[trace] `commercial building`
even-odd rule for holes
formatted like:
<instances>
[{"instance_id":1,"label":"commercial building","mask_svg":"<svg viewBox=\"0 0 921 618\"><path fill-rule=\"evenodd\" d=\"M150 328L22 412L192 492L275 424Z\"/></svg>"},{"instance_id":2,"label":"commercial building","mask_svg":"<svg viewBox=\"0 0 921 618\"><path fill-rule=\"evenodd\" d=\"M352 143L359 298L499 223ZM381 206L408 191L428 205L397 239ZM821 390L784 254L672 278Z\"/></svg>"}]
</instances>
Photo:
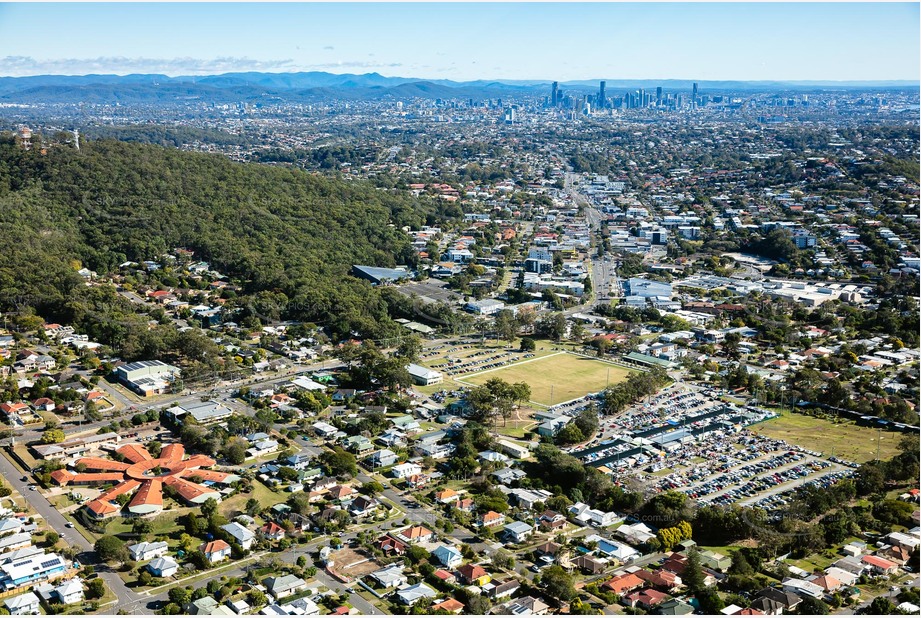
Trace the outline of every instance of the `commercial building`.
<instances>
[{"instance_id":1,"label":"commercial building","mask_svg":"<svg viewBox=\"0 0 921 618\"><path fill-rule=\"evenodd\" d=\"M140 361L116 367L114 374L116 378L123 384L141 396L149 396L169 392L171 385L179 376L181 372L178 368L159 361Z\"/></svg>"},{"instance_id":2,"label":"commercial building","mask_svg":"<svg viewBox=\"0 0 921 618\"><path fill-rule=\"evenodd\" d=\"M439 383L443 381L443 373L415 364L409 364L406 368L414 382L418 385L426 386Z\"/></svg>"}]
</instances>

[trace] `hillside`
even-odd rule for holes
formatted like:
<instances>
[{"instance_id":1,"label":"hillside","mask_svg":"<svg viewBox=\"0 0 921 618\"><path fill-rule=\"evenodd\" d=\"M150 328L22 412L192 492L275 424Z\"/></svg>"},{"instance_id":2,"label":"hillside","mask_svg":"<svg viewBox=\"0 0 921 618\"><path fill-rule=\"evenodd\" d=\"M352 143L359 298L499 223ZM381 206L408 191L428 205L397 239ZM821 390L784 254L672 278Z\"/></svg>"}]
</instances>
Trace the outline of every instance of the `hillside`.
<instances>
[{"instance_id":1,"label":"hillside","mask_svg":"<svg viewBox=\"0 0 921 618\"><path fill-rule=\"evenodd\" d=\"M103 274L113 272L121 262L154 259L180 246L194 250L197 257L243 283L239 305L245 306L245 297L267 290L280 295L277 303L285 308L282 317L330 323L339 335L353 330L377 336L394 328L379 294L366 283L347 276L353 263L387 266L412 262L415 256L399 226L424 224L427 208L421 203L359 183L346 183L294 169L234 163L221 156L187 153L155 146L111 141L85 142L80 151L64 146L51 148L46 155L19 149L9 135L0 138L0 228L9 248L0 255L0 311L33 307L47 316L68 320L68 301L84 293L75 274L77 263Z\"/></svg>"}]
</instances>

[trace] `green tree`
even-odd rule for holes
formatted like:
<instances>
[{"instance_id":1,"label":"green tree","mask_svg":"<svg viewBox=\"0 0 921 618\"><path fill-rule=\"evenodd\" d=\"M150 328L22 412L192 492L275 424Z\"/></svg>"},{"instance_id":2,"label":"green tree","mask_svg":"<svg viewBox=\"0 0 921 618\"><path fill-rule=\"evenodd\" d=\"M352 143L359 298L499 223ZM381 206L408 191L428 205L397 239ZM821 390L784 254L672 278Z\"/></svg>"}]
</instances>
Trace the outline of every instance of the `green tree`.
<instances>
[{"instance_id":1,"label":"green tree","mask_svg":"<svg viewBox=\"0 0 921 618\"><path fill-rule=\"evenodd\" d=\"M231 464L236 465L242 464L245 460L249 444L244 438L233 438L228 442L226 443L222 450L223 457Z\"/></svg>"},{"instance_id":2,"label":"green tree","mask_svg":"<svg viewBox=\"0 0 921 618\"><path fill-rule=\"evenodd\" d=\"M682 574L682 582L692 594L697 594L706 589L704 582L704 576L698 551L692 547L687 553L687 561L685 569Z\"/></svg>"},{"instance_id":3,"label":"green tree","mask_svg":"<svg viewBox=\"0 0 921 618\"><path fill-rule=\"evenodd\" d=\"M797 607L795 613L801 615L826 615L830 613L828 605L821 600L813 598L808 596L804 596L802 602Z\"/></svg>"},{"instance_id":4,"label":"green tree","mask_svg":"<svg viewBox=\"0 0 921 618\"><path fill-rule=\"evenodd\" d=\"M244 509L247 514L252 517L259 513L262 509L262 505L258 499L254 498L249 498L246 503Z\"/></svg>"},{"instance_id":5,"label":"green tree","mask_svg":"<svg viewBox=\"0 0 921 618\"><path fill-rule=\"evenodd\" d=\"M569 601L577 595L574 586L573 576L564 569L558 565L552 565L542 571L540 578L540 585L547 595L562 601Z\"/></svg>"},{"instance_id":6,"label":"green tree","mask_svg":"<svg viewBox=\"0 0 921 618\"><path fill-rule=\"evenodd\" d=\"M42 444L55 444L63 442L65 440L66 436L62 429L50 429L43 432L41 439Z\"/></svg>"},{"instance_id":7,"label":"green tree","mask_svg":"<svg viewBox=\"0 0 921 618\"><path fill-rule=\"evenodd\" d=\"M170 588L168 592L168 597L171 602L177 604L180 608L184 608L191 600L191 593L188 588L176 586L177 587Z\"/></svg>"},{"instance_id":8,"label":"green tree","mask_svg":"<svg viewBox=\"0 0 921 618\"><path fill-rule=\"evenodd\" d=\"M117 537L113 536L102 536L94 543L94 549L101 561L108 562L124 562L128 560L130 556L125 543Z\"/></svg>"},{"instance_id":9,"label":"green tree","mask_svg":"<svg viewBox=\"0 0 921 618\"><path fill-rule=\"evenodd\" d=\"M88 599L97 599L101 598L105 595L106 589L105 583L102 579L97 577L87 583L87 591L86 595Z\"/></svg>"}]
</instances>

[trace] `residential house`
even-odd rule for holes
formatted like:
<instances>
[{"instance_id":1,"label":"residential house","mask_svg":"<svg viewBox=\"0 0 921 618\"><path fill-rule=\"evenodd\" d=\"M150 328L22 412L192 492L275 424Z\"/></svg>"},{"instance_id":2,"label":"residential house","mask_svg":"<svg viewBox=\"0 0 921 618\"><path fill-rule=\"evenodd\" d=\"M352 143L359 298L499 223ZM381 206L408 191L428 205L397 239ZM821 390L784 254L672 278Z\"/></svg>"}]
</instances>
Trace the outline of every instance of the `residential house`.
<instances>
[{"instance_id":1,"label":"residential house","mask_svg":"<svg viewBox=\"0 0 921 618\"><path fill-rule=\"evenodd\" d=\"M514 578L510 578L502 582L492 582L485 584L482 588L485 593L494 600L499 600L510 596L520 588L520 582Z\"/></svg>"},{"instance_id":2,"label":"residential house","mask_svg":"<svg viewBox=\"0 0 921 618\"><path fill-rule=\"evenodd\" d=\"M433 574L434 577L447 584L452 584L456 583L456 576L452 573L443 569L436 569Z\"/></svg>"},{"instance_id":3,"label":"residential house","mask_svg":"<svg viewBox=\"0 0 921 618\"><path fill-rule=\"evenodd\" d=\"M765 609L757 604L757 600L763 598L773 601L781 606L781 610L786 613L793 610L802 602L802 598L798 594L788 591L769 587L757 592L756 601L752 603L752 607L768 613Z\"/></svg>"},{"instance_id":4,"label":"residential house","mask_svg":"<svg viewBox=\"0 0 921 618\"><path fill-rule=\"evenodd\" d=\"M844 586L843 582L830 575L825 574L823 575L816 575L811 577L808 581L822 589L825 594L832 594L838 591Z\"/></svg>"},{"instance_id":5,"label":"residential house","mask_svg":"<svg viewBox=\"0 0 921 618\"><path fill-rule=\"evenodd\" d=\"M513 489L509 494L514 496L516 504L521 508L527 510L533 510L537 504L542 504L554 495L547 490Z\"/></svg>"},{"instance_id":6,"label":"residential house","mask_svg":"<svg viewBox=\"0 0 921 618\"><path fill-rule=\"evenodd\" d=\"M639 607L643 609L649 610L654 608L668 599L668 595L653 589L645 589L630 594L624 597L623 601L630 607Z\"/></svg>"},{"instance_id":7,"label":"residential house","mask_svg":"<svg viewBox=\"0 0 921 618\"><path fill-rule=\"evenodd\" d=\"M231 547L227 542L221 539L218 539L213 541L207 542L201 545L199 549L211 563L216 563L229 558L231 554Z\"/></svg>"},{"instance_id":8,"label":"residential house","mask_svg":"<svg viewBox=\"0 0 921 618\"><path fill-rule=\"evenodd\" d=\"M405 553L407 546L404 542L390 536L384 536L377 540L376 546L386 555L397 555L401 556Z\"/></svg>"},{"instance_id":9,"label":"residential house","mask_svg":"<svg viewBox=\"0 0 921 618\"><path fill-rule=\"evenodd\" d=\"M28 584L47 580L66 571L69 562L57 554L36 553L18 560L6 562L0 566L0 584L8 591Z\"/></svg>"},{"instance_id":10,"label":"residential house","mask_svg":"<svg viewBox=\"0 0 921 618\"><path fill-rule=\"evenodd\" d=\"M81 603L84 599L83 581L79 578L74 578L64 582L52 590L52 593L62 605L69 605L77 603Z\"/></svg>"},{"instance_id":11,"label":"residential house","mask_svg":"<svg viewBox=\"0 0 921 618\"><path fill-rule=\"evenodd\" d=\"M725 571L731 566L732 562L731 558L713 551L708 550L699 552L700 561L703 566L716 570Z\"/></svg>"},{"instance_id":12,"label":"residential house","mask_svg":"<svg viewBox=\"0 0 921 618\"><path fill-rule=\"evenodd\" d=\"M525 596L517 599L506 606L506 613L514 615L546 615L550 609L549 605L539 599L529 596Z\"/></svg>"},{"instance_id":13,"label":"residential house","mask_svg":"<svg viewBox=\"0 0 921 618\"><path fill-rule=\"evenodd\" d=\"M551 532L563 529L566 525L566 518L562 514L547 510L542 513L537 520L539 525L542 530Z\"/></svg>"},{"instance_id":14,"label":"residential house","mask_svg":"<svg viewBox=\"0 0 921 618\"><path fill-rule=\"evenodd\" d=\"M10 615L40 615L40 600L38 596L32 592L27 592L24 594L8 598L4 601L4 605L8 611Z\"/></svg>"},{"instance_id":15,"label":"residential house","mask_svg":"<svg viewBox=\"0 0 921 618\"><path fill-rule=\"evenodd\" d=\"M427 543L434 539L434 532L423 526L412 526L397 533L396 536L401 540L410 543Z\"/></svg>"},{"instance_id":16,"label":"residential house","mask_svg":"<svg viewBox=\"0 0 921 618\"><path fill-rule=\"evenodd\" d=\"M389 566L383 569L380 569L371 573L370 577L376 581L384 588L396 588L404 586L408 583L408 579L404 572L404 568L398 563Z\"/></svg>"},{"instance_id":17,"label":"residential house","mask_svg":"<svg viewBox=\"0 0 921 618\"><path fill-rule=\"evenodd\" d=\"M151 574L157 577L161 577L165 578L174 576L178 571L179 565L176 561L169 557L164 556L153 559L146 567Z\"/></svg>"},{"instance_id":18,"label":"residential house","mask_svg":"<svg viewBox=\"0 0 921 618\"><path fill-rule=\"evenodd\" d=\"M505 515L494 511L489 511L481 516L478 525L481 527L493 527L501 525L505 522Z\"/></svg>"},{"instance_id":19,"label":"residential house","mask_svg":"<svg viewBox=\"0 0 921 618\"><path fill-rule=\"evenodd\" d=\"M373 498L365 496L359 496L353 500L348 506L348 511L353 517L360 518L369 516L376 512L380 505L379 501Z\"/></svg>"},{"instance_id":20,"label":"residential house","mask_svg":"<svg viewBox=\"0 0 921 618\"><path fill-rule=\"evenodd\" d=\"M870 569L870 565L858 558L853 556L847 556L834 562L833 566L853 574L858 577L866 572Z\"/></svg>"},{"instance_id":21,"label":"residential house","mask_svg":"<svg viewBox=\"0 0 921 618\"><path fill-rule=\"evenodd\" d=\"M432 606L432 610L446 612L450 614L459 614L465 609L465 605L453 598L449 598Z\"/></svg>"},{"instance_id":22,"label":"residential house","mask_svg":"<svg viewBox=\"0 0 921 618\"><path fill-rule=\"evenodd\" d=\"M417 601L423 598L431 599L436 597L437 593L430 587L423 583L419 583L412 586L407 587L397 591L395 596L399 602L405 605L410 606L414 605Z\"/></svg>"},{"instance_id":23,"label":"residential house","mask_svg":"<svg viewBox=\"0 0 921 618\"><path fill-rule=\"evenodd\" d=\"M385 467L394 465L397 461L397 457L395 453L388 449L382 449L374 453L366 460L372 468Z\"/></svg>"},{"instance_id":24,"label":"residential house","mask_svg":"<svg viewBox=\"0 0 921 618\"><path fill-rule=\"evenodd\" d=\"M669 599L660 604L654 612L659 615L692 615L695 610L693 606L682 600L678 599Z\"/></svg>"},{"instance_id":25,"label":"residential house","mask_svg":"<svg viewBox=\"0 0 921 618\"><path fill-rule=\"evenodd\" d=\"M432 556L438 563L447 568L454 568L461 564L463 558L461 552L456 548L451 546L441 545L432 552Z\"/></svg>"},{"instance_id":26,"label":"residential house","mask_svg":"<svg viewBox=\"0 0 921 618\"><path fill-rule=\"evenodd\" d=\"M283 528L273 521L271 521L260 528L259 533L266 539L273 541L278 541L285 537L285 529Z\"/></svg>"},{"instance_id":27,"label":"residential house","mask_svg":"<svg viewBox=\"0 0 921 618\"><path fill-rule=\"evenodd\" d=\"M521 543L528 539L533 532L533 526L524 522L516 521L505 525L503 531L503 536L514 543Z\"/></svg>"},{"instance_id":28,"label":"residential house","mask_svg":"<svg viewBox=\"0 0 921 618\"><path fill-rule=\"evenodd\" d=\"M221 527L221 529L228 533L244 550L249 550L251 547L255 538L255 534L245 527L236 522L232 522Z\"/></svg>"},{"instance_id":29,"label":"residential house","mask_svg":"<svg viewBox=\"0 0 921 618\"><path fill-rule=\"evenodd\" d=\"M421 474L422 468L418 464L410 463L397 464L391 468L391 474L396 478L406 478L415 475Z\"/></svg>"},{"instance_id":30,"label":"residential house","mask_svg":"<svg viewBox=\"0 0 921 618\"><path fill-rule=\"evenodd\" d=\"M199 599L188 602L184 608L184 612L189 615L202 615L206 616L221 613L220 609L220 605L212 596L206 596Z\"/></svg>"},{"instance_id":31,"label":"residential house","mask_svg":"<svg viewBox=\"0 0 921 618\"><path fill-rule=\"evenodd\" d=\"M515 468L503 468L503 469L493 472L492 476L496 479L497 482L503 485L509 485L525 477L526 473L522 470Z\"/></svg>"},{"instance_id":32,"label":"residential house","mask_svg":"<svg viewBox=\"0 0 921 618\"><path fill-rule=\"evenodd\" d=\"M794 593L803 598L808 597L821 600L825 594L824 589L818 584L803 579L793 578L785 578L782 583L782 590Z\"/></svg>"},{"instance_id":33,"label":"residential house","mask_svg":"<svg viewBox=\"0 0 921 618\"><path fill-rule=\"evenodd\" d=\"M543 556L551 556L556 557L560 550L562 546L554 542L548 541L536 547L534 551L539 554Z\"/></svg>"},{"instance_id":34,"label":"residential house","mask_svg":"<svg viewBox=\"0 0 921 618\"><path fill-rule=\"evenodd\" d=\"M129 546L128 549L132 559L137 562L148 560L165 555L168 550L168 543L164 541L156 542L143 542Z\"/></svg>"},{"instance_id":35,"label":"residential house","mask_svg":"<svg viewBox=\"0 0 921 618\"><path fill-rule=\"evenodd\" d=\"M582 554L576 558L572 563L584 573L590 575L594 575L602 573L608 567L608 563L606 560L597 558L588 554Z\"/></svg>"},{"instance_id":36,"label":"residential house","mask_svg":"<svg viewBox=\"0 0 921 618\"><path fill-rule=\"evenodd\" d=\"M863 564L868 565L870 572L876 575L890 575L894 573L898 570L898 565L891 561L881 557L873 555L867 555L860 558Z\"/></svg>"},{"instance_id":37,"label":"residential house","mask_svg":"<svg viewBox=\"0 0 921 618\"><path fill-rule=\"evenodd\" d=\"M623 573L616 576L605 582L602 587L609 590L618 595L622 596L627 593L641 588L645 585L644 580L634 573Z\"/></svg>"},{"instance_id":38,"label":"residential house","mask_svg":"<svg viewBox=\"0 0 921 618\"><path fill-rule=\"evenodd\" d=\"M641 545L647 542L656 536L652 529L642 522L638 522L634 524L622 524L613 534L633 545ZM572 511L572 506L569 510Z\"/></svg>"},{"instance_id":39,"label":"residential house","mask_svg":"<svg viewBox=\"0 0 921 618\"><path fill-rule=\"evenodd\" d=\"M308 584L301 578L290 574L288 575L268 577L261 582L271 594L277 599L281 599L292 595L306 588Z\"/></svg>"},{"instance_id":40,"label":"residential house","mask_svg":"<svg viewBox=\"0 0 921 618\"><path fill-rule=\"evenodd\" d=\"M474 564L465 564L457 569L457 573L460 581L466 585L482 586L490 581L491 577L487 571L482 566Z\"/></svg>"},{"instance_id":41,"label":"residential house","mask_svg":"<svg viewBox=\"0 0 921 618\"><path fill-rule=\"evenodd\" d=\"M458 498L458 492L452 489L446 489L435 493L435 500L442 504L450 504L456 502Z\"/></svg>"}]
</instances>

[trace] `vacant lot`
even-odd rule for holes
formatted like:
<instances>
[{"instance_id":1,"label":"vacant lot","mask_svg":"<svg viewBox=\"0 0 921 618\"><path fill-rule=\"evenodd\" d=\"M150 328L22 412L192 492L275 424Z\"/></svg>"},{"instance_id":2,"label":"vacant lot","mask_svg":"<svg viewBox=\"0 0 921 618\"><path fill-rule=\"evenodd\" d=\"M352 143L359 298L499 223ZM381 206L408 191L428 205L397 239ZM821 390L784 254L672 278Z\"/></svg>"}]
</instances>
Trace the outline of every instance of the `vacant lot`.
<instances>
[{"instance_id":1,"label":"vacant lot","mask_svg":"<svg viewBox=\"0 0 921 618\"><path fill-rule=\"evenodd\" d=\"M860 463L875 459L877 454L877 440L880 439L879 454L880 459L888 459L898 452L898 443L904 434L884 431L880 432L871 428L861 427L850 421L836 423L832 421L796 413L784 412L782 416L754 425L750 429L767 437L784 440L811 450L822 452L826 456L836 456L843 459Z\"/></svg>"},{"instance_id":2,"label":"vacant lot","mask_svg":"<svg viewBox=\"0 0 921 618\"><path fill-rule=\"evenodd\" d=\"M558 353L553 355L520 363L496 370L482 372L463 377L463 381L476 385L482 384L491 378L497 377L511 383L525 382L530 385L532 393L531 401L543 405L551 405L560 403L602 390L609 384L615 384L625 379L632 372L628 369L608 363L567 353Z\"/></svg>"},{"instance_id":3,"label":"vacant lot","mask_svg":"<svg viewBox=\"0 0 921 618\"><path fill-rule=\"evenodd\" d=\"M341 574L351 578L356 579L381 568L380 564L364 555L357 552L350 548L345 547L329 555L329 559L333 561L335 570Z\"/></svg>"}]
</instances>

